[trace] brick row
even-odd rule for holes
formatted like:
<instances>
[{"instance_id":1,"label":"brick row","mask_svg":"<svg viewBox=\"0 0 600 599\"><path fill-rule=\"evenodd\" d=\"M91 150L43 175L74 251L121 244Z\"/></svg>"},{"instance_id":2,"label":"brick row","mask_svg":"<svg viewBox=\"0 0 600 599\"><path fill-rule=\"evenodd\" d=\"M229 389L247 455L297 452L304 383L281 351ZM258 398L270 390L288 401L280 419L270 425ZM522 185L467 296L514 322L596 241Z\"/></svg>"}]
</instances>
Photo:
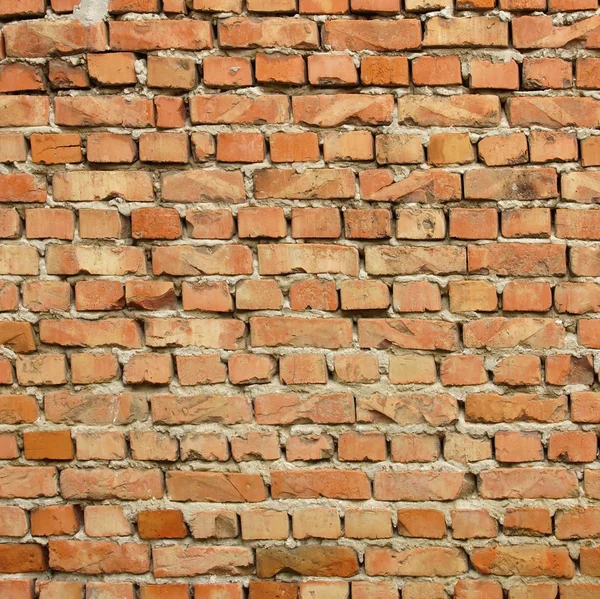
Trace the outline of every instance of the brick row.
<instances>
[{"instance_id":1,"label":"brick row","mask_svg":"<svg viewBox=\"0 0 600 599\"><path fill-rule=\"evenodd\" d=\"M394 582L351 581L336 581L284 582L250 581L248 591L248 599L278 599L282 597L293 599L327 599L333 595L348 599L351 593L352 599L366 599L373 596L383 599L397 599L399 590ZM139 584L140 599L159 599L166 596L172 599L215 599L220 596L229 599L242 599L246 596L244 587L238 583L195 583L191 588L185 583ZM70 593L72 597L81 597L84 591L89 595L100 593L110 599L133 599L136 585L126 582L90 582L85 585L80 582L41 582L36 585L40 599L50 599ZM598 591L600 585L592 583L549 583L516 584L508 588L508 599L521 599L535 593L539 598L556 597L560 588L560 596L566 599L578 599L583 596L594 596ZM503 596L503 588L500 583L492 581L463 580L451 586L454 599L468 599L472 594L485 592L491 599L498 599ZM424 582L407 580L402 587L402 598L407 599L422 599L424 593L434 596L448 598L444 585L438 582ZM0 581L1 592L16 594L21 599L34 599L34 585L28 580L10 580Z\"/></svg>"},{"instance_id":2,"label":"brick row","mask_svg":"<svg viewBox=\"0 0 600 599\"><path fill-rule=\"evenodd\" d=\"M394 510L383 508L346 508L342 514L334 507L301 508L289 513L283 510L252 508L237 512L233 509L210 511L194 511L187 517L179 510L141 510L133 515L133 521L127 516L122 506L87 506L69 505L41 507L29 512L17 507L0 508L0 522L3 537L17 538L26 536L29 531L32 537L51 537L74 534L83 529L89 538L136 537L142 540L195 538L193 539L222 539L240 537L247 541L299 539L339 539L342 535L342 526L347 538L360 539L377 539L399 537L430 539L493 539L502 532L507 536L532 537L549 536L553 531L559 540L591 538L598 536L600 528L598 507L557 510L553 515L547 508L539 507L508 508L499 518L485 509L453 509L446 513L436 509L402 508ZM8 544L0 545L5 550Z\"/></svg>"},{"instance_id":3,"label":"brick row","mask_svg":"<svg viewBox=\"0 0 600 599\"><path fill-rule=\"evenodd\" d=\"M401 125L414 125L425 128L438 126L483 129L496 128L501 123L503 112L499 96L488 94L464 94L431 96L424 94L407 94L399 96L397 100L390 94L364 93L322 94L291 97L276 93L256 96L212 93L191 95L189 99L189 119L192 125L280 124L289 123L314 127L332 128L355 123L368 126L391 125L396 117ZM184 97L158 96L154 99L131 95L108 95L96 96L82 94L74 96L59 96L52 100L56 124L64 127L181 128L186 125L187 109ZM571 127L594 128L600 123L600 100L587 96L554 96L524 95L507 98L505 103L506 117L511 128L538 126L554 129ZM50 99L42 95L0 95L0 127L49 126Z\"/></svg>"},{"instance_id":4,"label":"brick row","mask_svg":"<svg viewBox=\"0 0 600 599\"><path fill-rule=\"evenodd\" d=\"M348 54L313 54L306 57L301 54L270 54L257 52L255 58L210 56L203 59L201 65L192 58L148 55L146 84L149 88L175 90L186 93L202 85L208 88L231 89L265 86L355 87L360 86L402 87L417 86L462 86L476 90L527 90L585 88L598 90L600 82L597 72L600 59L593 57L578 58L573 62L559 58L524 58L522 64L514 60L497 61L474 58L463 61L468 75L464 75L459 55L421 56L411 60L402 56L369 56L356 60ZM136 66L138 59L134 51L86 54L86 65L70 66L68 62L57 59L49 61L48 69L25 62L11 62L0 67L0 93L44 91L46 75L52 89L88 89L94 85L101 87L137 86L140 82Z\"/></svg>"},{"instance_id":5,"label":"brick row","mask_svg":"<svg viewBox=\"0 0 600 599\"><path fill-rule=\"evenodd\" d=\"M448 433L443 438L429 434L402 434L386 436L382 433L341 432L336 436L325 434L312 438L306 435L292 435L284 443L276 430L263 430L229 438L222 432L183 434L180 439L171 434L149 430L132 430L128 436L120 432L83 432L63 428L45 432L24 431L22 436L23 456L28 461L125 460L129 449L132 460L144 462L174 462L178 461L227 462L277 461L283 458L281 449L284 445L286 461L312 461L336 456L342 462L433 463L443 458L450 462L470 463L494 459L501 464L544 462L589 463L596 461L598 450L597 433L590 431L573 430L551 433L545 441L540 432L498 431L490 438ZM526 393L504 396L489 393L466 395L465 422L489 424L501 423L502 408L505 422L553 423L566 421L567 398L541 397ZM435 418L428 413L405 419L387 416L391 408L414 407L410 397L402 395L385 399L378 395L358 397L356 402L357 422L378 422L387 417L399 424L434 424L439 427L457 421L457 400L449 395L416 395L430 409L446 410L445 414ZM191 397L155 396L151 401L154 424L199 424L208 419L178 414L174 405L178 399L189 408L206 409L221 402L241 410L237 417L212 418L226 424L248 423L251 419L250 408L242 397ZM305 401L320 411L304 419L327 424L349 424L356 421L348 409L353 407L352 398L338 394L309 396ZM287 424L302 420L292 414L294 396L258 395L254 402L256 422L260 424ZM581 392L571 395L572 419L587 424L598 421L598 393ZM9 425L32 421L35 404L29 396L0 396L0 404L15 411L1 420ZM49 418L55 421L74 421L64 414L64 406L70 399L73 404L82 397L67 397L63 394L47 394L46 401ZM16 434L6 433L1 436L4 460L20 458L19 439ZM345 414L329 417L322 412L327 401ZM103 425L101 419L88 411L88 417L78 419L81 423ZM288 415L278 418L272 412L287 407ZM143 409L146 400L138 398L137 408Z\"/></svg>"},{"instance_id":6,"label":"brick row","mask_svg":"<svg viewBox=\"0 0 600 599\"><path fill-rule=\"evenodd\" d=\"M320 239L324 240L341 238L361 240L396 239L409 241L480 240L540 238L547 239L553 234L557 239L574 240L598 240L599 211L595 209L574 210L562 208L517 208L502 210L495 208L438 208L358 209L330 207L294 208L287 212L281 207L248 206L239 208L236 215L229 209L206 210L150 207L132 209L128 216L115 209L27 208L21 214L14 208L0 208L0 238L16 240L24 234L26 239L52 239L72 241L77 231L81 240L131 239L135 240L214 239L230 240L236 235L240 239ZM267 246L258 250L259 259L266 260L268 247L275 252L287 252L291 249L283 243L280 248ZM519 244L505 242L488 247L500 253L504 247L518 253ZM470 246L469 257L476 261L476 257L483 246ZM57 246L52 249L52 258L69 252ZM544 245L528 244L530 251L541 251ZM83 245L77 250L68 250L84 255L86 249ZM367 245L366 256L374 249ZM69 274L61 271L50 274ZM158 257L162 250L156 250Z\"/></svg>"},{"instance_id":7,"label":"brick row","mask_svg":"<svg viewBox=\"0 0 600 599\"><path fill-rule=\"evenodd\" d=\"M320 135L314 132L274 132L266 139L260 131L218 133L215 137L208 133L163 132L142 133L137 140L126 134L90 133L85 140L87 161L94 164L133 164L138 160L146 163L170 165L212 161L224 163L261 163L269 156L273 163L318 162L321 158L328 163L355 161L374 162L381 164L420 164L426 162L433 166L455 166L479 162L489 166L575 162L581 158L582 166L596 166L597 136L588 137L578 142L575 133L534 131L527 136L521 132L481 137L475 148L469 133L436 133L429 136L428 144L423 146L422 135L391 134L375 135L366 129L346 132L327 132ZM23 133L0 133L0 162L19 163L28 161L28 140L32 163L45 165L82 163L84 141L79 133L32 133L27 141ZM561 175L564 188L577 185L577 177L595 178L593 170Z\"/></svg>"},{"instance_id":8,"label":"brick row","mask_svg":"<svg viewBox=\"0 0 600 599\"><path fill-rule=\"evenodd\" d=\"M478 497L491 500L520 499L571 499L581 497L577 472L568 468L553 465L546 467L527 466L521 468L499 467L481 470L477 476L458 470L425 471L417 469L394 471L376 470L371 479L364 471L353 469L326 469L270 470L268 488L261 475L226 471L213 472L131 468L111 469L105 467L82 469L65 469L59 472L54 466L5 466L0 469L0 478L3 483L1 494L3 499L53 497L60 495L66 500L82 499L99 501L113 499L125 501L160 499L165 497L174 502L237 503L260 503L270 498L277 500L332 499L351 501L367 500L417 502L432 501L445 502ZM600 477L597 469L584 469L583 492L588 499L598 499Z\"/></svg>"}]
</instances>

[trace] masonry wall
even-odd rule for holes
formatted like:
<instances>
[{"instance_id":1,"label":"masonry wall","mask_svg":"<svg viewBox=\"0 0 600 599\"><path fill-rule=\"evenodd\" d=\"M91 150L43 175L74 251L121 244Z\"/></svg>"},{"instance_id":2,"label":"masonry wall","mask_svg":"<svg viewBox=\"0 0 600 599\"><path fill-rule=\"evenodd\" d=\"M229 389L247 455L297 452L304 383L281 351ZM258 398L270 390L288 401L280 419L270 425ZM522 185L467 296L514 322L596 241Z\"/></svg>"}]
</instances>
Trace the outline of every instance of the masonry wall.
<instances>
[{"instance_id":1,"label":"masonry wall","mask_svg":"<svg viewBox=\"0 0 600 599\"><path fill-rule=\"evenodd\" d=\"M0 0L0 343L0 595L1 599L598 599L600 595L600 470L597 463L600 397L596 375L600 345L600 135L600 15L595 0L446 0L329 0L81 0Z\"/></svg>"}]
</instances>

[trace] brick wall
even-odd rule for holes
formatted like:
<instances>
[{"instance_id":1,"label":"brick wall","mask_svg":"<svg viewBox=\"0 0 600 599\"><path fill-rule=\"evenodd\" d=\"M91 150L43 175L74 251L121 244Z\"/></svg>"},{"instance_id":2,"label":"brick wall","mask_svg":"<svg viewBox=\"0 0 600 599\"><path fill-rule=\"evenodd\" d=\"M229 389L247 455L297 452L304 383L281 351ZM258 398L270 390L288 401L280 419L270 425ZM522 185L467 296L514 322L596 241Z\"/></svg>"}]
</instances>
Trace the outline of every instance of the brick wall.
<instances>
[{"instance_id":1,"label":"brick wall","mask_svg":"<svg viewBox=\"0 0 600 599\"><path fill-rule=\"evenodd\" d=\"M600 472L596 462L600 413L596 350L600 349L600 170L600 14L597 0L462 0L332 0L82 0L0 0L0 599L596 599L600 598Z\"/></svg>"}]
</instances>

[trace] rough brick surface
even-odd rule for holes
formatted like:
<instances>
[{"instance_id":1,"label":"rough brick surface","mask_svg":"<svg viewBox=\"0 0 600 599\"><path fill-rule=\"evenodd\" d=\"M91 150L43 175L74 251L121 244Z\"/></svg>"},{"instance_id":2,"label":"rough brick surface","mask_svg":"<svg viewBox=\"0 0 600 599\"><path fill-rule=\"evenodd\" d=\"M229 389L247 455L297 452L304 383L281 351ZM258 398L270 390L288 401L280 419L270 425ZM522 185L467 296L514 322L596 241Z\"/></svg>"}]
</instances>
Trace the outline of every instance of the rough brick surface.
<instances>
[{"instance_id":1,"label":"rough brick surface","mask_svg":"<svg viewBox=\"0 0 600 599\"><path fill-rule=\"evenodd\" d=\"M600 473L598 466L600 307L600 17L596 0L0 0L0 599L546 599L598 599L600 592Z\"/></svg>"}]
</instances>

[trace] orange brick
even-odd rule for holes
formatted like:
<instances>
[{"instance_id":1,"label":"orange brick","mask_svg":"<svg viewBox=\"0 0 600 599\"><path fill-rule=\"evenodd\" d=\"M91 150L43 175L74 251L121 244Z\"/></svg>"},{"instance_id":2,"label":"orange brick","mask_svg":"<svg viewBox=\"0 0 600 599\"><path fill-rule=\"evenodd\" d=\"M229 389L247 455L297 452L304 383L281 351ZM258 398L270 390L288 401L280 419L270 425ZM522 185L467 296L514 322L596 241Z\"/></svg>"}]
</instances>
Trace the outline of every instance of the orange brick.
<instances>
[{"instance_id":1,"label":"orange brick","mask_svg":"<svg viewBox=\"0 0 600 599\"><path fill-rule=\"evenodd\" d=\"M245 163L262 162L265 157L265 143L262 134L258 133L218 133L217 138L217 160L224 162L240 162Z\"/></svg>"},{"instance_id":2,"label":"orange brick","mask_svg":"<svg viewBox=\"0 0 600 599\"><path fill-rule=\"evenodd\" d=\"M485 60L475 59L471 61L470 86L474 89L498 89L515 90L519 88L519 71L517 63L513 60L506 62L500 62L496 63Z\"/></svg>"},{"instance_id":3,"label":"orange brick","mask_svg":"<svg viewBox=\"0 0 600 599\"><path fill-rule=\"evenodd\" d=\"M35 133L30 136L32 155L33 162L50 165L55 164L78 163L83 161L81 146L81 138L78 133L60 134L41 134Z\"/></svg>"},{"instance_id":4,"label":"orange brick","mask_svg":"<svg viewBox=\"0 0 600 599\"><path fill-rule=\"evenodd\" d=\"M178 163L183 164L188 162L189 158L189 145L188 138L186 133L165 132L160 133L145 133L140 136L139 145L140 160L147 162L168 163Z\"/></svg>"},{"instance_id":5,"label":"orange brick","mask_svg":"<svg viewBox=\"0 0 600 599\"><path fill-rule=\"evenodd\" d=\"M314 86L352 86L358 84L358 73L351 56L345 55L334 55L322 54L308 57L308 76L310 84Z\"/></svg>"},{"instance_id":6,"label":"orange brick","mask_svg":"<svg viewBox=\"0 0 600 599\"><path fill-rule=\"evenodd\" d=\"M317 134L312 132L296 133L285 133L281 132L272 134L269 139L272 162L310 162L319 160L319 142Z\"/></svg>"},{"instance_id":7,"label":"orange brick","mask_svg":"<svg viewBox=\"0 0 600 599\"><path fill-rule=\"evenodd\" d=\"M412 61L412 77L414 85L462 85L461 64L458 56L422 56Z\"/></svg>"},{"instance_id":8,"label":"orange brick","mask_svg":"<svg viewBox=\"0 0 600 599\"><path fill-rule=\"evenodd\" d=\"M523 87L526 89L559 89L568 88L573 85L573 67L571 62L557 58L525 58L523 62Z\"/></svg>"},{"instance_id":9,"label":"orange brick","mask_svg":"<svg viewBox=\"0 0 600 599\"><path fill-rule=\"evenodd\" d=\"M407 58L399 56L368 56L361 59L361 80L364 85L383 86L409 86L409 70Z\"/></svg>"},{"instance_id":10,"label":"orange brick","mask_svg":"<svg viewBox=\"0 0 600 599\"><path fill-rule=\"evenodd\" d=\"M257 81L262 84L271 85L303 85L306 81L306 68L304 58L298 55L269 54L257 53L255 61L255 73Z\"/></svg>"},{"instance_id":11,"label":"orange brick","mask_svg":"<svg viewBox=\"0 0 600 599\"><path fill-rule=\"evenodd\" d=\"M148 86L160 88L190 90L196 87L198 78L196 64L194 60L190 58L148 55Z\"/></svg>"},{"instance_id":12,"label":"orange brick","mask_svg":"<svg viewBox=\"0 0 600 599\"><path fill-rule=\"evenodd\" d=\"M251 86L253 84L252 65L250 59L241 57L227 57L207 56L202 63L203 77L203 81L206 86L210 87L227 88L229 87L234 88Z\"/></svg>"},{"instance_id":13,"label":"orange brick","mask_svg":"<svg viewBox=\"0 0 600 599\"><path fill-rule=\"evenodd\" d=\"M327 368L325 358L322 354L303 353L301 354L290 354L281 357L279 363L280 378L282 383L291 385L298 384L323 384L327 383Z\"/></svg>"},{"instance_id":14,"label":"orange brick","mask_svg":"<svg viewBox=\"0 0 600 599\"><path fill-rule=\"evenodd\" d=\"M137 148L136 144L130 136L126 135L101 132L103 133L91 133L87 138L87 158L90 162L99 163L133 163L137 154Z\"/></svg>"},{"instance_id":15,"label":"orange brick","mask_svg":"<svg viewBox=\"0 0 600 599\"><path fill-rule=\"evenodd\" d=\"M23 434L24 446L24 453L26 458L32 460L72 460L74 457L74 447L69 429L59 431L37 432L26 432Z\"/></svg>"},{"instance_id":16,"label":"orange brick","mask_svg":"<svg viewBox=\"0 0 600 599\"><path fill-rule=\"evenodd\" d=\"M99 84L109 86L134 85L138 82L135 69L135 54L126 52L114 52L105 54L88 54L88 70L91 78Z\"/></svg>"}]
</instances>

